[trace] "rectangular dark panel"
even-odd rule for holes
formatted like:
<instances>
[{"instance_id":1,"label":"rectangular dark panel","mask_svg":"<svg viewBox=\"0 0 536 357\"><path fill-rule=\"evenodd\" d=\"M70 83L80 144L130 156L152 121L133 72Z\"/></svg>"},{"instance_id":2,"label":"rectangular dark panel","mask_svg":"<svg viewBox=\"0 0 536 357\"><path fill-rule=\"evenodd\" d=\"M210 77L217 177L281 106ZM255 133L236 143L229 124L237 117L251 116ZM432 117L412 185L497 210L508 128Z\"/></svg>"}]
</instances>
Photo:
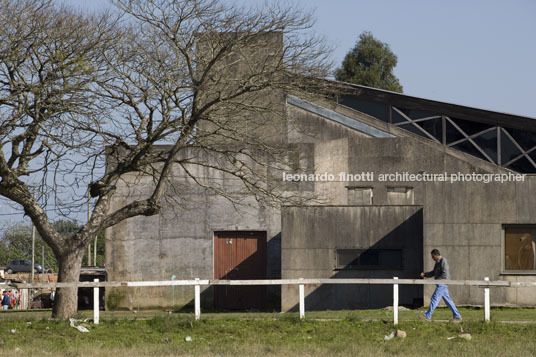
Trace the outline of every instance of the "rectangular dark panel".
<instances>
[{"instance_id":1,"label":"rectangular dark panel","mask_svg":"<svg viewBox=\"0 0 536 357\"><path fill-rule=\"evenodd\" d=\"M352 108L361 112L372 116L383 121L388 122L389 118L388 114L388 107L385 103L380 103L359 99L353 96L342 96L339 101L339 104Z\"/></svg>"},{"instance_id":2,"label":"rectangular dark panel","mask_svg":"<svg viewBox=\"0 0 536 357\"><path fill-rule=\"evenodd\" d=\"M392 270L403 269L403 249L336 249L337 261L337 269L377 269Z\"/></svg>"}]
</instances>

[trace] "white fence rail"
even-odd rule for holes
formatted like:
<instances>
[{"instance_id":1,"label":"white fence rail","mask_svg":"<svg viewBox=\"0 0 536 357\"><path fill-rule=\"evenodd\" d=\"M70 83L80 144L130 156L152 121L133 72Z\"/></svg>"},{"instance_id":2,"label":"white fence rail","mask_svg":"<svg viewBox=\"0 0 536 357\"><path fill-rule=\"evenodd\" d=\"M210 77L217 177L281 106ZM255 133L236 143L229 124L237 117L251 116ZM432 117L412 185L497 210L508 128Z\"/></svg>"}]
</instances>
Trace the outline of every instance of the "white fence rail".
<instances>
[{"instance_id":1,"label":"white fence rail","mask_svg":"<svg viewBox=\"0 0 536 357\"><path fill-rule=\"evenodd\" d=\"M490 321L490 287L536 287L536 282L525 282L491 281L487 277L482 280L444 280L400 279L396 277L391 279L301 279L253 280L202 280L197 278L193 280L140 281L120 282L109 281L101 282L96 279L92 282L24 283L0 283L0 289L16 288L23 289L58 288L65 287L94 288L94 323L99 324L99 288L104 287L153 287L176 286L194 286L194 310L195 320L199 319L201 314L200 301L200 286L205 285L213 286L218 285L228 285L232 286L245 285L299 285L299 315L302 320L305 316L305 285L336 284L372 284L393 285L393 317L394 325L398 324L399 285L434 285L438 284L472 286L484 288L484 321Z\"/></svg>"}]
</instances>

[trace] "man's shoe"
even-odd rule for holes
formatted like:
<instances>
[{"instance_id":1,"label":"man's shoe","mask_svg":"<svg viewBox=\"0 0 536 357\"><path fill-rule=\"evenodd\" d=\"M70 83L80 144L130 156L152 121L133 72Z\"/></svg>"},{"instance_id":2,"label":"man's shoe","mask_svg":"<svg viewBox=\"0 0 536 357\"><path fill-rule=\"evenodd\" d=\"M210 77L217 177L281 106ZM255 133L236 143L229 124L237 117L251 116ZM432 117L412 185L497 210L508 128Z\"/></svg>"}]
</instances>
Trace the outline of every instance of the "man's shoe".
<instances>
[{"instance_id":1,"label":"man's shoe","mask_svg":"<svg viewBox=\"0 0 536 357\"><path fill-rule=\"evenodd\" d=\"M454 318L450 321L454 323L458 323L462 322L462 318L461 317L459 318Z\"/></svg>"},{"instance_id":2,"label":"man's shoe","mask_svg":"<svg viewBox=\"0 0 536 357\"><path fill-rule=\"evenodd\" d=\"M427 316L422 315L418 318L420 318L420 320L430 322L431 320L432 319L425 317Z\"/></svg>"}]
</instances>

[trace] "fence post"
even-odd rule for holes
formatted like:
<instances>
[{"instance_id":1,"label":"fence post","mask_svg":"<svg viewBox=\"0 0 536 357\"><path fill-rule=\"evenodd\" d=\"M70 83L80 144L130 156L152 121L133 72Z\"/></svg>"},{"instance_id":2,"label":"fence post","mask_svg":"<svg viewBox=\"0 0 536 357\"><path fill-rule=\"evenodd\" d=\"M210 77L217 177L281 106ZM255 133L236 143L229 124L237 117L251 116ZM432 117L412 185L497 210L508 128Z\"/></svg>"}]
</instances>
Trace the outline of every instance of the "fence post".
<instances>
[{"instance_id":1,"label":"fence post","mask_svg":"<svg viewBox=\"0 0 536 357\"><path fill-rule=\"evenodd\" d=\"M100 303L99 292L99 287L95 286L93 290L94 295L93 293L94 306L93 308L94 312L94 316L93 321L94 319L94 324L98 325L99 323L99 318L100 306L99 301ZM95 281L93 282L99 282L99 279L97 278L93 280Z\"/></svg>"},{"instance_id":2,"label":"fence post","mask_svg":"<svg viewBox=\"0 0 536 357\"><path fill-rule=\"evenodd\" d=\"M488 322L490 321L490 296L489 287L485 287L487 288L484 288L484 307L485 321ZM485 281L489 281L489 277L485 277L484 279Z\"/></svg>"},{"instance_id":3,"label":"fence post","mask_svg":"<svg viewBox=\"0 0 536 357\"><path fill-rule=\"evenodd\" d=\"M305 315L305 310L304 291L304 284L299 284L299 311L300 319L304 319ZM300 278L300 280L303 280L303 278Z\"/></svg>"},{"instance_id":4,"label":"fence post","mask_svg":"<svg viewBox=\"0 0 536 357\"><path fill-rule=\"evenodd\" d=\"M195 284L194 289L195 301L194 312L195 316L195 320L199 320L200 318L201 311L200 306L200 286L199 284ZM195 278L196 282L199 281L199 278Z\"/></svg>"},{"instance_id":5,"label":"fence post","mask_svg":"<svg viewBox=\"0 0 536 357\"><path fill-rule=\"evenodd\" d=\"M398 323L398 311L399 295L398 284L394 283L393 286L393 313L394 325L397 325ZM398 277L393 277L394 280L398 280Z\"/></svg>"}]
</instances>

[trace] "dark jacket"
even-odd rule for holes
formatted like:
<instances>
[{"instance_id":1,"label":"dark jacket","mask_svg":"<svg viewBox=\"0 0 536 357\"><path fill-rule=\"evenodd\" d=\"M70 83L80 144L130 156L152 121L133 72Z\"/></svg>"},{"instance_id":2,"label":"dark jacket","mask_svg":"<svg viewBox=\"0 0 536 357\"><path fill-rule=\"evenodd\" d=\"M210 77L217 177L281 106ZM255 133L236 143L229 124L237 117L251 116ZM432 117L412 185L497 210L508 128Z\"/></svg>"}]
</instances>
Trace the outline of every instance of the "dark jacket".
<instances>
[{"instance_id":1,"label":"dark jacket","mask_svg":"<svg viewBox=\"0 0 536 357\"><path fill-rule=\"evenodd\" d=\"M4 294L4 295L2 299L1 305L10 305L10 298L8 294Z\"/></svg>"},{"instance_id":2,"label":"dark jacket","mask_svg":"<svg viewBox=\"0 0 536 357\"><path fill-rule=\"evenodd\" d=\"M434 277L435 280L449 280L450 278L449 267L447 260L442 257L435 263L433 271L427 272L425 273L425 277Z\"/></svg>"}]
</instances>

